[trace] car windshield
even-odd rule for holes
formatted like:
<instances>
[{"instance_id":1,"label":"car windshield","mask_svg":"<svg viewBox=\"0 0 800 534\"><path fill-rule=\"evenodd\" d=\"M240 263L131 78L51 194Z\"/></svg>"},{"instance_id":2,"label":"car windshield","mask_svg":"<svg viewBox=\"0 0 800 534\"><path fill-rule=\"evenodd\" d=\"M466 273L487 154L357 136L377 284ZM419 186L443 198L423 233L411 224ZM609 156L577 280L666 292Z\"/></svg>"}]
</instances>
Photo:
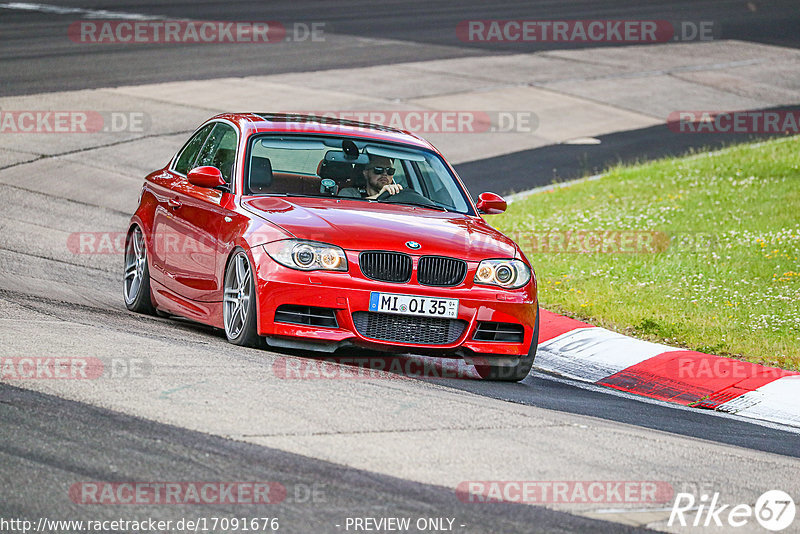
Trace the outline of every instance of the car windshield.
<instances>
[{"instance_id":1,"label":"car windshield","mask_svg":"<svg viewBox=\"0 0 800 534\"><path fill-rule=\"evenodd\" d=\"M378 198L379 201L422 206L433 209L463 213L472 213L465 193L440 157L432 152L409 146L376 142L369 140L328 136L284 136L260 136L253 138L249 144L245 185L245 194L329 197L368 201L368 178L371 172L383 171L381 180L400 184L404 190L399 194Z\"/></svg>"}]
</instances>

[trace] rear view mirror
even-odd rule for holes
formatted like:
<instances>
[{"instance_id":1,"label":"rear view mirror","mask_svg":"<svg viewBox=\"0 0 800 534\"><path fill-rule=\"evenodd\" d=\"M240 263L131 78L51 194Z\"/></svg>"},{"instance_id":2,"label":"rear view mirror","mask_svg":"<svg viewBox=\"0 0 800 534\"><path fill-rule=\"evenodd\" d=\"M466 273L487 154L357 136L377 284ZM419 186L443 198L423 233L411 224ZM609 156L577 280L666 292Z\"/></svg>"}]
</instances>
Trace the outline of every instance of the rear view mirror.
<instances>
[{"instance_id":1,"label":"rear view mirror","mask_svg":"<svg viewBox=\"0 0 800 534\"><path fill-rule=\"evenodd\" d=\"M354 157L342 151L338 151L330 150L325 153L324 159L329 162L346 163L365 165L369 163L369 156L366 154L359 154Z\"/></svg>"},{"instance_id":2,"label":"rear view mirror","mask_svg":"<svg viewBox=\"0 0 800 534\"><path fill-rule=\"evenodd\" d=\"M209 166L201 166L193 169L188 173L187 178L190 183L196 186L206 188L213 188L226 185L220 170L215 167Z\"/></svg>"},{"instance_id":3,"label":"rear view mirror","mask_svg":"<svg viewBox=\"0 0 800 534\"><path fill-rule=\"evenodd\" d=\"M479 211L486 214L500 214L507 210L507 203L501 196L491 192L484 192L479 195L476 206Z\"/></svg>"}]
</instances>

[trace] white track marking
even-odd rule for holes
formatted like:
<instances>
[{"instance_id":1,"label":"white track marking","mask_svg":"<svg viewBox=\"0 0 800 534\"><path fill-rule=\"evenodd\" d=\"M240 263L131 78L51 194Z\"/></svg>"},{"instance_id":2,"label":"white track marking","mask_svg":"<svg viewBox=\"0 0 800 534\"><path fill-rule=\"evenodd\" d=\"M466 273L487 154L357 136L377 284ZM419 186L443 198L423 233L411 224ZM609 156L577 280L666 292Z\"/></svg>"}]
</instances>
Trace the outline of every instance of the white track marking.
<instances>
[{"instance_id":1,"label":"white track marking","mask_svg":"<svg viewBox=\"0 0 800 534\"><path fill-rule=\"evenodd\" d=\"M537 369L531 376L542 379L560 383L586 390L624 398L644 403L700 414L711 417L716 417L733 420L800 435L800 428L775 423L728 413L710 410L701 410L679 404L667 402L637 395L607 387L555 376ZM603 417L584 413L588 417ZM539 366L537 361L535 368Z\"/></svg>"},{"instance_id":2,"label":"white track marking","mask_svg":"<svg viewBox=\"0 0 800 534\"><path fill-rule=\"evenodd\" d=\"M21 2L12 2L0 4L0 9L5 9L25 11L34 11L44 13L63 15L77 15L94 19L113 19L136 20L163 20L165 17L159 16L102 10L98 10L68 7L45 4Z\"/></svg>"},{"instance_id":3,"label":"white track marking","mask_svg":"<svg viewBox=\"0 0 800 534\"><path fill-rule=\"evenodd\" d=\"M663 353L682 350L672 347L632 338L603 328L591 327L572 330L540 344L537 352L536 365L545 370L580 380L595 382L628 368L650 358Z\"/></svg>"},{"instance_id":4,"label":"white track marking","mask_svg":"<svg viewBox=\"0 0 800 534\"><path fill-rule=\"evenodd\" d=\"M795 375L780 378L719 406L718 410L734 413L740 416L790 424L800 426L800 376Z\"/></svg>"}]
</instances>

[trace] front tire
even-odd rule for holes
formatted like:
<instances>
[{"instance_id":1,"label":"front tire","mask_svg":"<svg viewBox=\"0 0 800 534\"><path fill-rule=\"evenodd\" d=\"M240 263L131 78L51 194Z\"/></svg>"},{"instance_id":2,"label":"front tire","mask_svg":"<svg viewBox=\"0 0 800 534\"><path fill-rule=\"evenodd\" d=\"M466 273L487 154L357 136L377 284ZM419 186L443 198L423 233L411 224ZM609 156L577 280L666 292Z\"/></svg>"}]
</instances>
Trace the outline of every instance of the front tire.
<instances>
[{"instance_id":1,"label":"front tire","mask_svg":"<svg viewBox=\"0 0 800 534\"><path fill-rule=\"evenodd\" d=\"M129 233L126 240L123 285L123 292L127 309L134 312L152 315L157 313L152 303L150 289L150 280L146 248L143 234L141 229L137 224Z\"/></svg>"},{"instance_id":2,"label":"front tire","mask_svg":"<svg viewBox=\"0 0 800 534\"><path fill-rule=\"evenodd\" d=\"M256 293L253 272L248 256L243 249L237 249L227 265L224 281L223 318L226 336L229 342L240 346L257 347L261 345L261 339L257 331L256 302Z\"/></svg>"},{"instance_id":3,"label":"front tire","mask_svg":"<svg viewBox=\"0 0 800 534\"><path fill-rule=\"evenodd\" d=\"M523 356L515 366L475 365L476 371L483 380L494 381L519 382L528 376L533 365L538 346L539 330L539 309L537 303L537 311L531 345L531 347L527 355ZM491 357L485 357L488 361Z\"/></svg>"}]
</instances>

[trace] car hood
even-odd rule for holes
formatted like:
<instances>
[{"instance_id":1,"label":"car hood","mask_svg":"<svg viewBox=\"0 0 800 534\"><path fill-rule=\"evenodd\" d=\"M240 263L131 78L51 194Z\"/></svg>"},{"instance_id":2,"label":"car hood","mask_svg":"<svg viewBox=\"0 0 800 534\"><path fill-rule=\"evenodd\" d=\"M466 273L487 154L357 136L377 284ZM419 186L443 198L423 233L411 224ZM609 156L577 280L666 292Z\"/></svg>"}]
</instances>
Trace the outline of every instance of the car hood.
<instances>
[{"instance_id":1,"label":"car hood","mask_svg":"<svg viewBox=\"0 0 800 534\"><path fill-rule=\"evenodd\" d=\"M391 250L415 254L451 256L473 261L489 258L510 258L516 256L516 248L513 241L488 225L480 218L410 206L354 200L305 197L261 197L244 200L243 205L247 210L280 227L297 238L331 243L349 250ZM406 245L411 240L422 245L418 250L413 250Z\"/></svg>"}]
</instances>

